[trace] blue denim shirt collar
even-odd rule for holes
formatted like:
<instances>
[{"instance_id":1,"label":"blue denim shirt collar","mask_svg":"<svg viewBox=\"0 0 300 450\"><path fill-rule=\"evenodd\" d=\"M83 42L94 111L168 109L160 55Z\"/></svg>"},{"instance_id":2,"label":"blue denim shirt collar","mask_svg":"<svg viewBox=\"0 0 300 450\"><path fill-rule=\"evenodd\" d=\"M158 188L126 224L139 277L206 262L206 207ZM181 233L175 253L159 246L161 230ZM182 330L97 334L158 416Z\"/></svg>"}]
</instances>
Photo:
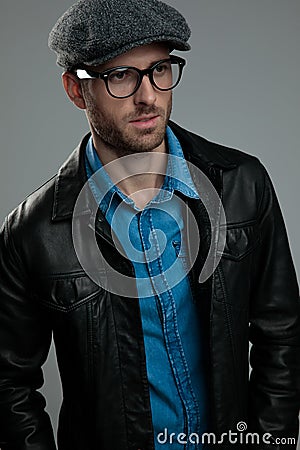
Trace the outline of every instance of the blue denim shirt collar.
<instances>
[{"instance_id":1,"label":"blue denim shirt collar","mask_svg":"<svg viewBox=\"0 0 300 450\"><path fill-rule=\"evenodd\" d=\"M166 174L163 185L159 192L151 201L147 206L148 207L152 204L159 203L170 199L176 190L187 197L199 199L199 195L193 182L180 144L170 127L167 127L166 134L169 152L175 158L169 158L167 166ZM104 168L99 158L96 150L93 144L92 137L89 138L86 149L86 169L88 178L100 170L99 175L94 179L90 179L90 187L104 215L105 215L115 194L119 195L120 198L128 204L135 208L133 200L127 197L112 181L110 177Z\"/></svg>"}]
</instances>

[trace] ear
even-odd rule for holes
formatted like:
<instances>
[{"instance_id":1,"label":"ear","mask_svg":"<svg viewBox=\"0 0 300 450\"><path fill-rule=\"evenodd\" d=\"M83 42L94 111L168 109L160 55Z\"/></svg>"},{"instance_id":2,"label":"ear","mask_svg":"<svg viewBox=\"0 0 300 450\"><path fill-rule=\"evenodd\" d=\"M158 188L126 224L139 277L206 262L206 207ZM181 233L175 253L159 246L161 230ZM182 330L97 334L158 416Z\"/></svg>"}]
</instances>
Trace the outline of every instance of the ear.
<instances>
[{"instance_id":1,"label":"ear","mask_svg":"<svg viewBox=\"0 0 300 450\"><path fill-rule=\"evenodd\" d=\"M80 109L86 109L85 101L83 95L82 96L82 91L79 79L75 75L70 72L67 71L63 73L62 78L63 85L66 92L70 100Z\"/></svg>"}]
</instances>

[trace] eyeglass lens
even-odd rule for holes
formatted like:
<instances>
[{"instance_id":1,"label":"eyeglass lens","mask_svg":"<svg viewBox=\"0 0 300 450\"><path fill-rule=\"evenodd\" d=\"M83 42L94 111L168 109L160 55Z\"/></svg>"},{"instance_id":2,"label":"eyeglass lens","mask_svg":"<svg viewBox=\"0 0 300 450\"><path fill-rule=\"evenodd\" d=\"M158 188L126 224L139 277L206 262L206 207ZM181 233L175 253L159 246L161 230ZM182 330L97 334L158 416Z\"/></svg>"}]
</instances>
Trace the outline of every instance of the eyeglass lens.
<instances>
[{"instance_id":1,"label":"eyeglass lens","mask_svg":"<svg viewBox=\"0 0 300 450\"><path fill-rule=\"evenodd\" d=\"M133 68L120 68L115 70L108 75L107 82L108 88L112 95L119 97L125 97L131 95L139 84L140 80L140 75L138 71ZM173 88L179 80L180 76L180 64L176 61L168 61L170 60L161 62L153 67L150 76L149 74L150 80L154 85L154 86L160 90L168 90Z\"/></svg>"}]
</instances>

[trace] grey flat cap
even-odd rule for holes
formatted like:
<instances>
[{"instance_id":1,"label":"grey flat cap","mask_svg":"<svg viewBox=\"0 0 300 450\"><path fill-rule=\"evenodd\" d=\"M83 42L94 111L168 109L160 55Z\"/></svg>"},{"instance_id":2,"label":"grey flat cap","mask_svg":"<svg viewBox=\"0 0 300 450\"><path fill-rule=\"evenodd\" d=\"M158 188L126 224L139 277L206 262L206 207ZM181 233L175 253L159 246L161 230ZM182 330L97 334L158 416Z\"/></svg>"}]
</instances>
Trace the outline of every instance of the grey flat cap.
<instances>
[{"instance_id":1,"label":"grey flat cap","mask_svg":"<svg viewBox=\"0 0 300 450\"><path fill-rule=\"evenodd\" d=\"M51 31L49 37L48 45L57 55L57 64L67 69L83 64L97 65L107 61L138 46L156 42L167 42L172 49L189 50L190 46L187 42L191 34L190 29L183 16L174 8L158 0L79 0L73 5L60 17Z\"/></svg>"}]
</instances>

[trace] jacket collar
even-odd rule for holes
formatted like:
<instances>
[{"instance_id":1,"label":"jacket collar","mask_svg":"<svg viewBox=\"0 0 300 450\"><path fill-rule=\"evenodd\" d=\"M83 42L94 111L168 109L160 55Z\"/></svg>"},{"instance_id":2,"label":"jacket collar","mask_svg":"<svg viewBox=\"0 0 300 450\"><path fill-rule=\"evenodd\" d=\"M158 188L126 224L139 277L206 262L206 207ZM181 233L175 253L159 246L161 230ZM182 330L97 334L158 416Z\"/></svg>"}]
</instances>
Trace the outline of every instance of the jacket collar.
<instances>
[{"instance_id":1,"label":"jacket collar","mask_svg":"<svg viewBox=\"0 0 300 450\"><path fill-rule=\"evenodd\" d=\"M227 153L221 145L213 143L189 131L187 131L173 122L169 123L175 135L179 140L183 149L186 159L194 162L197 166L197 162L203 167L217 167L224 170L232 169L236 167L236 163L223 154Z\"/></svg>"},{"instance_id":2,"label":"jacket collar","mask_svg":"<svg viewBox=\"0 0 300 450\"><path fill-rule=\"evenodd\" d=\"M74 207L77 199L83 187L87 180L84 161L85 150L90 134L90 133L84 137L80 143L70 155L60 168L55 179L54 201L53 205L52 218L55 221L63 220L72 217Z\"/></svg>"},{"instance_id":3,"label":"jacket collar","mask_svg":"<svg viewBox=\"0 0 300 450\"><path fill-rule=\"evenodd\" d=\"M91 134L89 132L82 140L78 146L64 163L59 170L55 180L55 187L52 220L57 221L67 219L72 217L75 204L80 192L87 180L84 161L85 149ZM203 167L217 167L224 170L228 170L237 167L235 163L224 156L220 150L222 147L217 144L213 144L205 139L185 130L173 122L168 123L180 142L186 159L194 163ZM87 207L86 211L82 211L83 215L92 211Z\"/></svg>"}]
</instances>

